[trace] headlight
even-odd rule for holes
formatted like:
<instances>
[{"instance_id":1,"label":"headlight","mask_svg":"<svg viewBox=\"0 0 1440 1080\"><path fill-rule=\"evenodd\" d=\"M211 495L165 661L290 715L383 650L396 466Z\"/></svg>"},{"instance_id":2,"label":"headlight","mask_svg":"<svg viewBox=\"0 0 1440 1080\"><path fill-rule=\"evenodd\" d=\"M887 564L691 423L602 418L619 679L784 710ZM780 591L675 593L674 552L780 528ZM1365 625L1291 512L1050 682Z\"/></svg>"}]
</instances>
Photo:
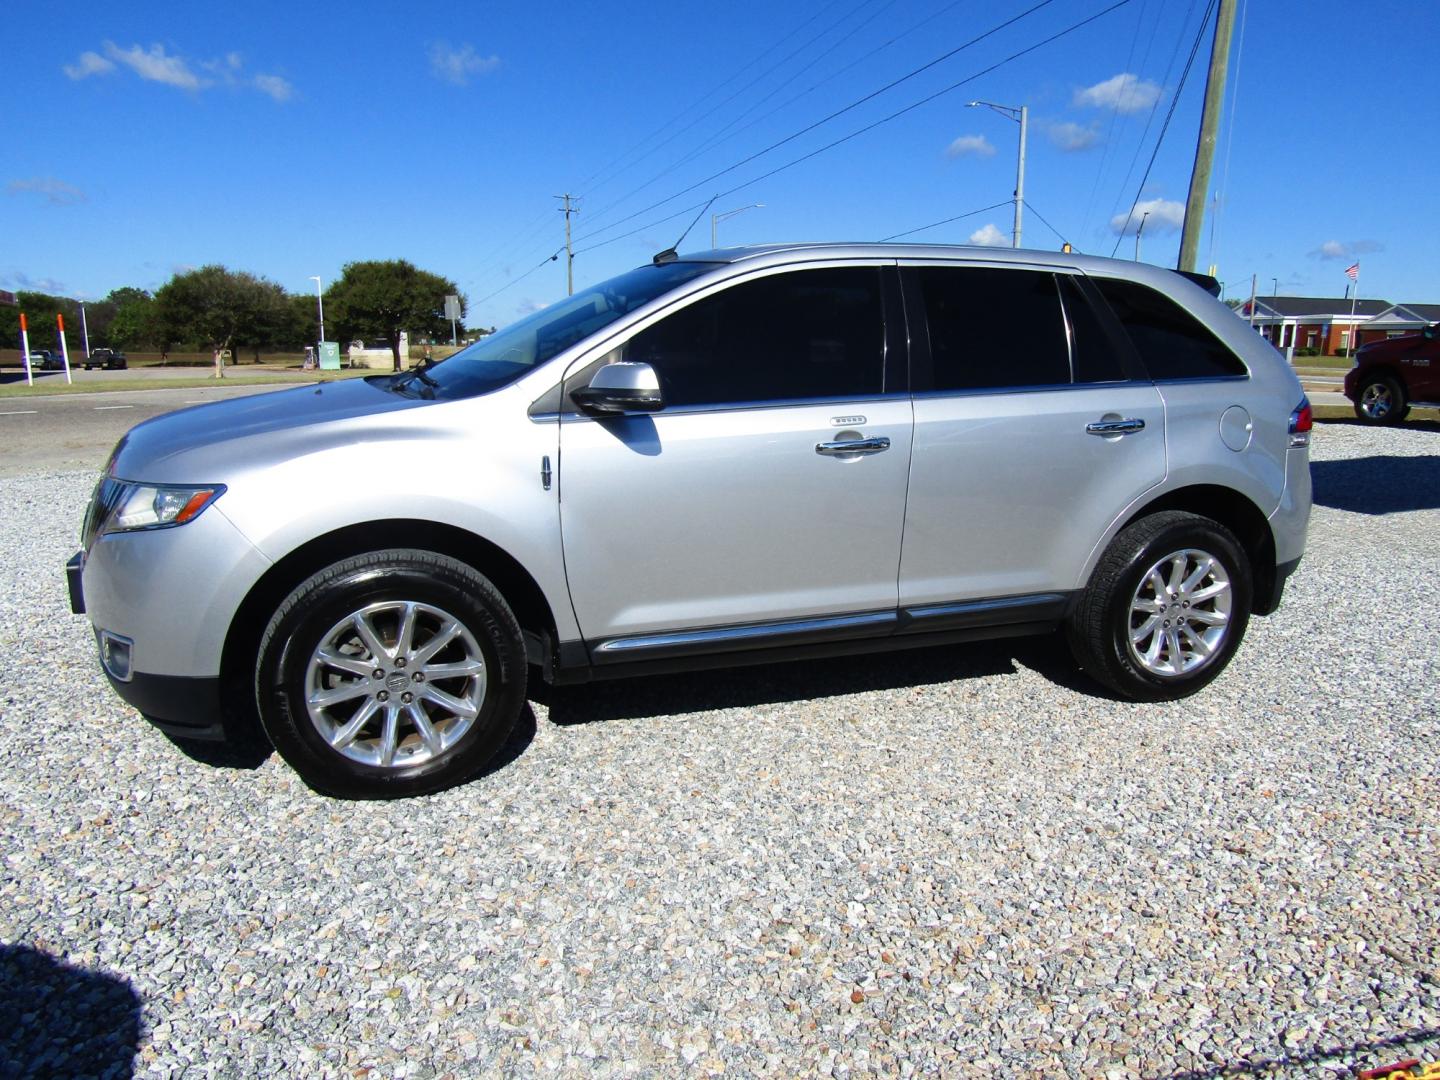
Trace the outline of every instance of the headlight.
<instances>
[{"instance_id":1,"label":"headlight","mask_svg":"<svg viewBox=\"0 0 1440 1080\"><path fill-rule=\"evenodd\" d=\"M225 491L224 485L188 486L143 484L105 478L98 487L84 527L86 547L91 539L109 533L167 528L182 525L192 520Z\"/></svg>"}]
</instances>

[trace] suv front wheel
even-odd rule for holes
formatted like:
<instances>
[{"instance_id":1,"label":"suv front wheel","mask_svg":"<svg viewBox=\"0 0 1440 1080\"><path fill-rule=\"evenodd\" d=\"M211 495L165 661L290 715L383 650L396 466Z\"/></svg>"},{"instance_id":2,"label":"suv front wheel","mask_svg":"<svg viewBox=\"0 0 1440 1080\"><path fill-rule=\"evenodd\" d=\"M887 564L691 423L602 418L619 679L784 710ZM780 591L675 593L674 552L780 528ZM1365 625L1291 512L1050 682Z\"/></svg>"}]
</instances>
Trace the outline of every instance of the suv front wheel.
<instances>
[{"instance_id":1,"label":"suv front wheel","mask_svg":"<svg viewBox=\"0 0 1440 1080\"><path fill-rule=\"evenodd\" d=\"M1233 534L1215 520L1187 512L1163 511L1142 519L1121 530L1100 560L1066 629L1075 660L1094 678L1126 698L1143 701L1171 700L1193 694L1224 669L1244 635L1251 609L1252 575L1248 558Z\"/></svg>"},{"instance_id":2,"label":"suv front wheel","mask_svg":"<svg viewBox=\"0 0 1440 1080\"><path fill-rule=\"evenodd\" d=\"M1403 386L1395 377L1387 375L1376 375L1362 385L1353 404L1358 419L1363 423L1376 425L1401 423L1411 410Z\"/></svg>"},{"instance_id":3,"label":"suv front wheel","mask_svg":"<svg viewBox=\"0 0 1440 1080\"><path fill-rule=\"evenodd\" d=\"M436 792L471 779L496 753L509 737L523 704L527 673L524 641L513 613L494 585L468 565L434 553L410 549L391 549L360 555L325 568L299 585L276 611L261 641L255 688L262 722L276 749L312 788L325 794L361 799L395 798Z\"/></svg>"}]
</instances>

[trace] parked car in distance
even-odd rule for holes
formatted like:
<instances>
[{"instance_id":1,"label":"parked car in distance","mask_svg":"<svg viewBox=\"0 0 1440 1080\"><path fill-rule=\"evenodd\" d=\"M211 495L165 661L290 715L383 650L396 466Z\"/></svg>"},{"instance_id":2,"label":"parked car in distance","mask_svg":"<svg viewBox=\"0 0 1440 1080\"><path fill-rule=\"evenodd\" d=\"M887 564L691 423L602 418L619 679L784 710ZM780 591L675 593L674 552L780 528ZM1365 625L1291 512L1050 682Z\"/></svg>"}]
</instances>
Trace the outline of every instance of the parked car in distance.
<instances>
[{"instance_id":1,"label":"parked car in distance","mask_svg":"<svg viewBox=\"0 0 1440 1080\"><path fill-rule=\"evenodd\" d=\"M1355 363L1344 378L1344 394L1352 401L1358 420L1368 424L1394 424L1402 422L1408 415L1412 405L1440 405L1440 324L1431 324L1418 334L1411 334L1363 345L1356 350Z\"/></svg>"},{"instance_id":2,"label":"parked car in distance","mask_svg":"<svg viewBox=\"0 0 1440 1080\"><path fill-rule=\"evenodd\" d=\"M35 350L31 349L29 355L29 362L32 370L59 370L64 368L63 358L58 354L46 349Z\"/></svg>"},{"instance_id":3,"label":"parked car in distance","mask_svg":"<svg viewBox=\"0 0 1440 1080\"><path fill-rule=\"evenodd\" d=\"M1310 406L1285 359L1196 283L1161 267L1068 254L912 245L797 244L657 256L653 262L562 300L431 366L203 405L140 423L118 443L86 513L81 551L67 565L72 610L88 614L113 689L165 731L179 738L242 738L254 722L312 788L343 797L384 798L432 792L474 777L511 736L532 677L558 683L1063 631L1080 666L1112 693L1147 702L1194 694L1226 667L1253 615L1271 614L1303 552L1310 509Z\"/></svg>"},{"instance_id":4,"label":"parked car in distance","mask_svg":"<svg viewBox=\"0 0 1440 1080\"><path fill-rule=\"evenodd\" d=\"M83 366L86 371L93 368L110 369L126 369L129 361L123 351L102 347L94 350L85 360Z\"/></svg>"}]
</instances>

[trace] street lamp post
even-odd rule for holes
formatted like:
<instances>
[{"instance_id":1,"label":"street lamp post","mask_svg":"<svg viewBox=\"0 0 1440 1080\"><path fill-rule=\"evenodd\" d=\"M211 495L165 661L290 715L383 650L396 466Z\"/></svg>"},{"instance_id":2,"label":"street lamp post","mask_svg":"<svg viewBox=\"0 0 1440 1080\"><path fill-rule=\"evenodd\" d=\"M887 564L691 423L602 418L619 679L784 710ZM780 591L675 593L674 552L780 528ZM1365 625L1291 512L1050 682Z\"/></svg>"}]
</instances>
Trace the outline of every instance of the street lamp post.
<instances>
[{"instance_id":1,"label":"street lamp post","mask_svg":"<svg viewBox=\"0 0 1440 1080\"><path fill-rule=\"evenodd\" d=\"M319 319L319 343L323 344L325 340L322 285L321 277L312 275L308 278L315 281L317 285L317 303Z\"/></svg>"},{"instance_id":2,"label":"street lamp post","mask_svg":"<svg viewBox=\"0 0 1440 1080\"><path fill-rule=\"evenodd\" d=\"M1151 212L1143 212L1141 223L1137 229L1135 245L1135 261L1140 261L1141 242L1141 238L1146 220Z\"/></svg>"},{"instance_id":3,"label":"street lamp post","mask_svg":"<svg viewBox=\"0 0 1440 1080\"><path fill-rule=\"evenodd\" d=\"M1024 200L1024 187L1025 165L1028 118L1028 106L1017 107L1001 105L985 101L973 101L967 103L967 107L985 106L1018 122L1020 130L1019 135L1017 177L1014 198L1014 219L1012 247L1020 248L1022 239L1022 211Z\"/></svg>"},{"instance_id":4,"label":"street lamp post","mask_svg":"<svg viewBox=\"0 0 1440 1080\"><path fill-rule=\"evenodd\" d=\"M717 225L721 221L739 214L753 208L763 208L765 204L761 203L755 203L711 216L712 234L712 248L718 247L717 235Z\"/></svg>"}]
</instances>

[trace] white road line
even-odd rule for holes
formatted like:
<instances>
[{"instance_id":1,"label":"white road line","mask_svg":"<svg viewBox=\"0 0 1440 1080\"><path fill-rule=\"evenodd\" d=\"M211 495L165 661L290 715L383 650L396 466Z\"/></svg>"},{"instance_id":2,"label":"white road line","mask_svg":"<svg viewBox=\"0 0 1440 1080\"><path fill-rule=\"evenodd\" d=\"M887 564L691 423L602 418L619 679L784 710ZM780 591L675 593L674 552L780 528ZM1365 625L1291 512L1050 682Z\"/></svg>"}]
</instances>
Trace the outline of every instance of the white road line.
<instances>
[{"instance_id":1,"label":"white road line","mask_svg":"<svg viewBox=\"0 0 1440 1080\"><path fill-rule=\"evenodd\" d=\"M209 403L212 399L187 399L182 402L187 404L194 403Z\"/></svg>"},{"instance_id":2,"label":"white road line","mask_svg":"<svg viewBox=\"0 0 1440 1080\"><path fill-rule=\"evenodd\" d=\"M113 405L111 406L98 406L94 407L94 411L99 411L123 409L131 409L136 406L130 405Z\"/></svg>"},{"instance_id":3,"label":"white road line","mask_svg":"<svg viewBox=\"0 0 1440 1080\"><path fill-rule=\"evenodd\" d=\"M0 415L28 415L37 414L39 410L22 410L20 411L14 411L0 412Z\"/></svg>"}]
</instances>

